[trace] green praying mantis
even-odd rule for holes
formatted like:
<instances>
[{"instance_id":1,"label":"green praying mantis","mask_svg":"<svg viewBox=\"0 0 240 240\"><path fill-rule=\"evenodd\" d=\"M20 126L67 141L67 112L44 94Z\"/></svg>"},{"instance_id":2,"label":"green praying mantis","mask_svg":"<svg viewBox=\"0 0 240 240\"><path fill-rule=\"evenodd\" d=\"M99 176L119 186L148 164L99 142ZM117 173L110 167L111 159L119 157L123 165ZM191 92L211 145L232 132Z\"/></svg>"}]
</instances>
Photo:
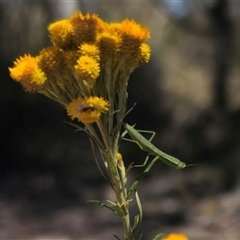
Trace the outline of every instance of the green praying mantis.
<instances>
[{"instance_id":1,"label":"green praying mantis","mask_svg":"<svg viewBox=\"0 0 240 240\"><path fill-rule=\"evenodd\" d=\"M149 157L149 156L153 156L154 158L143 172L143 173L138 176L129 188L127 192L127 197L128 199L130 195L136 188L141 179L148 173L155 163L156 161L160 160L166 164L177 169L182 169L186 167L187 165L183 162L178 159L163 152L152 144L151 142L155 135L155 132L149 131L137 130L133 127L125 123L123 124L125 129L121 137L126 140L132 142L136 143L142 150L148 153L148 155L142 165L135 165L130 167L129 169L132 167L143 167L147 164ZM150 136L149 140L144 137L140 132L151 133L152 133L151 138ZM131 139L127 139L123 137L127 134L131 137Z\"/></svg>"},{"instance_id":2,"label":"green praying mantis","mask_svg":"<svg viewBox=\"0 0 240 240\"><path fill-rule=\"evenodd\" d=\"M124 139L129 141L134 142L144 151L148 152L148 154L153 156L157 159L159 159L166 164L177 169L182 169L186 167L186 164L178 159L163 152L152 144L151 142L155 135L155 132L147 131L141 131L147 133L152 133L152 135L149 140L144 137L140 132L140 131L135 129L131 126L125 123L124 122L124 127L126 131L122 134L122 139L127 134L132 138L130 139ZM142 166L143 166L147 163L148 159L148 156L145 161Z\"/></svg>"}]
</instances>

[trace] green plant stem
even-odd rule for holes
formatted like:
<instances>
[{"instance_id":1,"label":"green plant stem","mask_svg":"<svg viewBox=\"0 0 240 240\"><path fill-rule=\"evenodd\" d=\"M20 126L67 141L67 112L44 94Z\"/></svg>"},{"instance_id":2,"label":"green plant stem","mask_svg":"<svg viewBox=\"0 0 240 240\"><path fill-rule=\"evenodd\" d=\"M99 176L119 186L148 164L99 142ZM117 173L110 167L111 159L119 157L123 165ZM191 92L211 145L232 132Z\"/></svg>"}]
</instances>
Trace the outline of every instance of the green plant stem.
<instances>
[{"instance_id":1,"label":"green plant stem","mask_svg":"<svg viewBox=\"0 0 240 240\"><path fill-rule=\"evenodd\" d=\"M129 209L128 208L129 205L127 201L128 200L126 194L125 185L122 181L119 175L115 158L116 154L111 154L113 153L106 154L105 152L105 158L108 164L109 171L108 171L111 184L114 191L116 195L117 201L116 205L120 208L119 209L118 211L124 227L124 239L129 240L134 240L133 237L133 233L130 221Z\"/></svg>"}]
</instances>

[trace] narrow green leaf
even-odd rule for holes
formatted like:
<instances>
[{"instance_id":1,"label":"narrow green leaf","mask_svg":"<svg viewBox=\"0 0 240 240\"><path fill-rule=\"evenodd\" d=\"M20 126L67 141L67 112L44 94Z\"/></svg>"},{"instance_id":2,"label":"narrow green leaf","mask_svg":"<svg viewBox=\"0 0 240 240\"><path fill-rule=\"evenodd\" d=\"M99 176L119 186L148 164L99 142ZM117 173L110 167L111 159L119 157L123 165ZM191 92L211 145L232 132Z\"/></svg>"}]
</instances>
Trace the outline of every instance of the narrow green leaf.
<instances>
[{"instance_id":1,"label":"narrow green leaf","mask_svg":"<svg viewBox=\"0 0 240 240\"><path fill-rule=\"evenodd\" d=\"M164 238L165 236L166 238L166 234L162 233L160 233L156 235L153 239L154 240L160 240Z\"/></svg>"},{"instance_id":2,"label":"narrow green leaf","mask_svg":"<svg viewBox=\"0 0 240 240\"><path fill-rule=\"evenodd\" d=\"M119 237L113 234L113 235L117 240L121 240Z\"/></svg>"},{"instance_id":3,"label":"narrow green leaf","mask_svg":"<svg viewBox=\"0 0 240 240\"><path fill-rule=\"evenodd\" d=\"M136 190L135 188L135 195L137 206L138 206L139 212L138 216L139 216L137 220L139 221L136 222L136 226L133 230L133 234L136 238L137 235L142 222L143 216L142 206L140 200L140 199Z\"/></svg>"},{"instance_id":4,"label":"narrow green leaf","mask_svg":"<svg viewBox=\"0 0 240 240\"><path fill-rule=\"evenodd\" d=\"M94 159L97 166L100 172L104 178L108 181L109 181L106 176L103 172L103 170L102 170L97 158L96 153L95 147L94 146L94 142L91 137L89 137L90 143L92 148L93 154Z\"/></svg>"},{"instance_id":5,"label":"narrow green leaf","mask_svg":"<svg viewBox=\"0 0 240 240\"><path fill-rule=\"evenodd\" d=\"M140 234L139 238L137 239L140 240L141 240L143 236L143 234Z\"/></svg>"},{"instance_id":6,"label":"narrow green leaf","mask_svg":"<svg viewBox=\"0 0 240 240\"><path fill-rule=\"evenodd\" d=\"M116 211L117 210L105 204L99 200L88 200L87 203L96 203L100 205L101 206L105 207L109 209L117 214L119 213Z\"/></svg>"},{"instance_id":7,"label":"narrow green leaf","mask_svg":"<svg viewBox=\"0 0 240 240\"><path fill-rule=\"evenodd\" d=\"M134 223L133 228L134 230L137 226L139 222L139 217L140 219L139 214L137 214L134 218Z\"/></svg>"}]
</instances>

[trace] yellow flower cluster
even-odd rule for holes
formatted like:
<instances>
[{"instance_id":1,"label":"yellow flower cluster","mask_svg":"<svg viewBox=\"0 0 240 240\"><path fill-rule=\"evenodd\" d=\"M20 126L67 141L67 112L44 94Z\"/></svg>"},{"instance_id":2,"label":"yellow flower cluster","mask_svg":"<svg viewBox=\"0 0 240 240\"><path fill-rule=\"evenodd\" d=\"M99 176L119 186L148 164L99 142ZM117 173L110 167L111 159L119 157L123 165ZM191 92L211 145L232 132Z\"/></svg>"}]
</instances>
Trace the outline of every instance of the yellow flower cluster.
<instances>
[{"instance_id":1,"label":"yellow flower cluster","mask_svg":"<svg viewBox=\"0 0 240 240\"><path fill-rule=\"evenodd\" d=\"M76 12L68 19L60 20L49 25L48 29L52 46L41 50L38 56L34 57L29 55L25 55L16 60L13 67L9 68L11 77L16 81L21 83L24 89L29 92L38 92L60 103L66 107L68 113L72 118L76 118L84 123L91 123L95 119L100 118L102 112L108 111L108 106L114 104L114 96L125 90L131 72L142 63L148 62L150 55L150 47L144 42L150 38L149 30L141 25L132 20L125 20L121 23L107 23L102 20L95 14L88 14L84 15L80 12Z\"/></svg>"}]
</instances>

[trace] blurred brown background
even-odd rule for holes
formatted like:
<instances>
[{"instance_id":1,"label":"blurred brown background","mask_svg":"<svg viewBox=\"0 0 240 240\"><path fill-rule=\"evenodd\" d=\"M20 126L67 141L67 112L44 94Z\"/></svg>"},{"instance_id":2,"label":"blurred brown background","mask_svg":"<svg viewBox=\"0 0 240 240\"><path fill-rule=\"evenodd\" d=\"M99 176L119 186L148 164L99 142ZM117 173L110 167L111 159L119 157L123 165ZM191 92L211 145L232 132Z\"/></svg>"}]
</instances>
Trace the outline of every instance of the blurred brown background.
<instances>
[{"instance_id":1,"label":"blurred brown background","mask_svg":"<svg viewBox=\"0 0 240 240\"><path fill-rule=\"evenodd\" d=\"M64 122L69 120L64 109L57 103L38 94L29 94L23 91L20 85L10 79L8 68L12 66L14 59L26 53L35 54L50 44L48 36L47 27L51 22L71 16L75 10L99 14L104 21L117 22L127 18L133 19L150 28L151 36L149 43L152 49L151 60L134 71L129 82L129 109L134 103L138 103L125 121L131 124L137 123L136 128L152 130L158 133L152 142L162 150L175 156L189 164L200 164L179 171L171 169L159 163L138 187L146 216L143 225L144 239L152 239L155 233L172 231L185 233L191 239L240 239L240 181L239 177L240 131L240 30L240 3L233 1L222 0L210 1L167 1L4 1L0 1L1 34L0 41L1 80L0 87L0 239L114 239L112 233L121 236L122 232L119 220L113 213L101 207L86 203L88 199L114 200L110 187L100 174L95 164L87 136L80 132L74 134L74 129ZM146 155L131 143L122 142L121 148L126 165L132 162L143 162ZM141 169L135 169L128 178L133 180Z\"/></svg>"}]
</instances>

